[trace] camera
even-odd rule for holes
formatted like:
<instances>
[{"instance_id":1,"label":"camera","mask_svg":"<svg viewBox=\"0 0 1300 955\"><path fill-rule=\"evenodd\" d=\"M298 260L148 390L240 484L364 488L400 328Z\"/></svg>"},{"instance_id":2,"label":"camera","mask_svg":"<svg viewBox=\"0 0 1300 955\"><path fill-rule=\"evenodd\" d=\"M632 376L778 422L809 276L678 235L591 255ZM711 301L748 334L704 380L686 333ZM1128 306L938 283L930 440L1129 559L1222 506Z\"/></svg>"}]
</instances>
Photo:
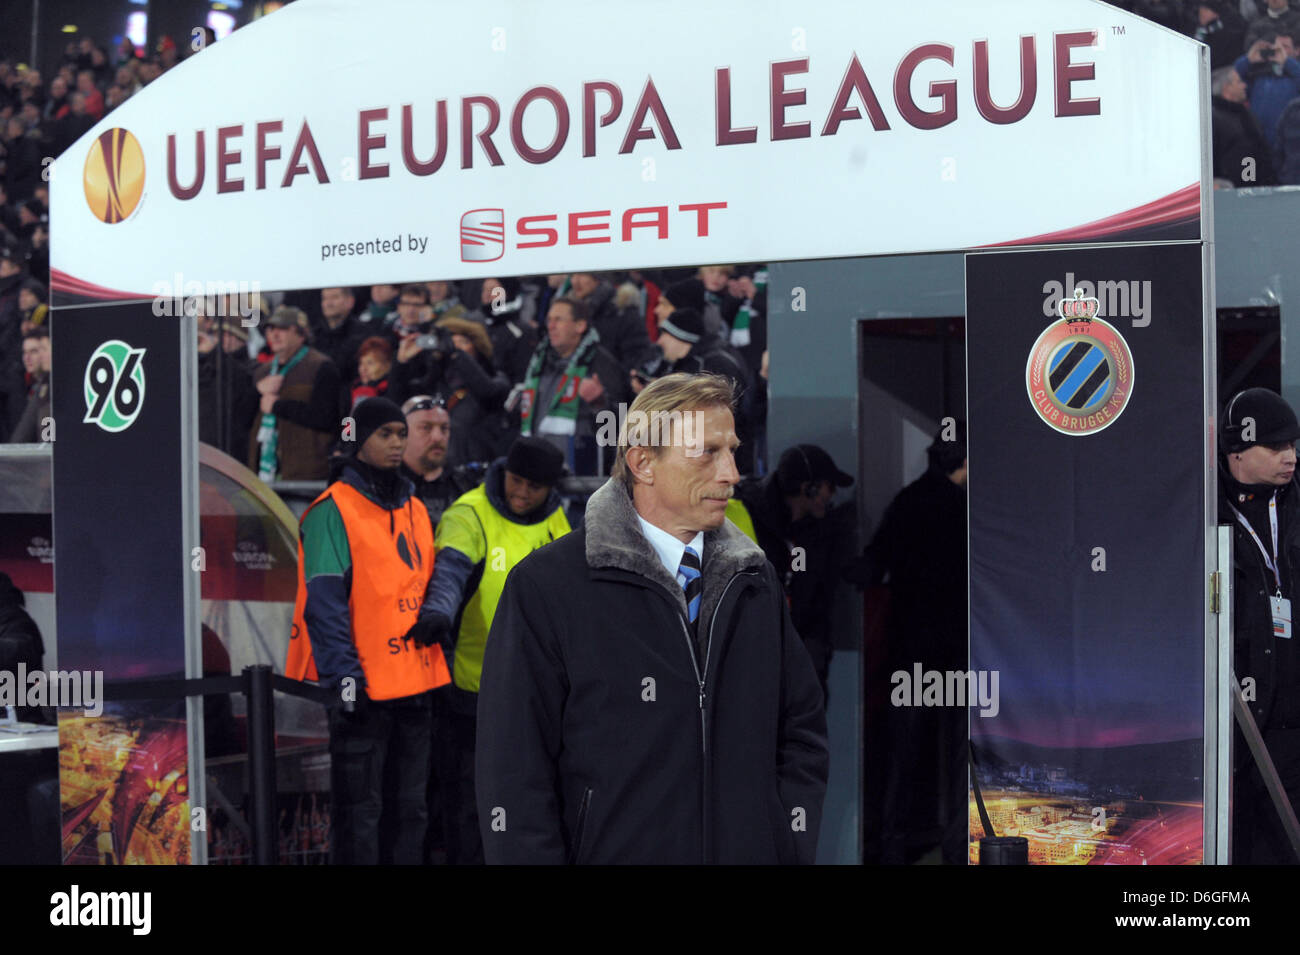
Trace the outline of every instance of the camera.
<instances>
[{"instance_id":1,"label":"camera","mask_svg":"<svg viewBox=\"0 0 1300 955\"><path fill-rule=\"evenodd\" d=\"M416 343L420 349L432 351L436 353L448 354L453 350L454 346L452 342L451 334L444 329L436 329L431 332L419 335L416 339Z\"/></svg>"}]
</instances>

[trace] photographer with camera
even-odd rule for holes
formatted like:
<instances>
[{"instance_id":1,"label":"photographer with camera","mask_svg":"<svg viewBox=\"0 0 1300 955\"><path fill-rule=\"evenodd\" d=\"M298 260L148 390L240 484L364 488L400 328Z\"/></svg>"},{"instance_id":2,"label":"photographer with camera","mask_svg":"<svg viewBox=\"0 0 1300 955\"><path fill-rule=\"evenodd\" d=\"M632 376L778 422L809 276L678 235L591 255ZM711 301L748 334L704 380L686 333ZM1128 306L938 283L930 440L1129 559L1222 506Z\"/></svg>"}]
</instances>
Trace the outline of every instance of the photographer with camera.
<instances>
[{"instance_id":1,"label":"photographer with camera","mask_svg":"<svg viewBox=\"0 0 1300 955\"><path fill-rule=\"evenodd\" d=\"M1300 64L1294 57L1293 37L1288 33L1269 31L1253 42L1246 54L1238 58L1233 67L1246 83L1249 105L1271 149L1276 151L1278 144L1278 122L1287 104L1300 94Z\"/></svg>"},{"instance_id":2,"label":"photographer with camera","mask_svg":"<svg viewBox=\"0 0 1300 955\"><path fill-rule=\"evenodd\" d=\"M427 332L403 336L392 375L394 393L403 400L415 394L425 394L442 398L450 416L452 429L447 458L456 465L474 461L492 460L508 448L516 432L502 406L511 389L510 381L493 364L493 347L486 330L480 323L464 318L445 318L438 321Z\"/></svg>"}]
</instances>

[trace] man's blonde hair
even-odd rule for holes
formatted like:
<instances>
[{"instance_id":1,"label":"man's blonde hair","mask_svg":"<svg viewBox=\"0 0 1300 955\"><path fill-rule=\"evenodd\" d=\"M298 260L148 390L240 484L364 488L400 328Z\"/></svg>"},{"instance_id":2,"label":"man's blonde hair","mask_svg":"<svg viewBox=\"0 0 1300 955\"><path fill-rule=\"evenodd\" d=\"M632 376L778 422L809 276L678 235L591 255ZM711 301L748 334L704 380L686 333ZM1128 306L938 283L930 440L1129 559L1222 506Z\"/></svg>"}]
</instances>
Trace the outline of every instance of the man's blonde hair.
<instances>
[{"instance_id":1,"label":"man's blonde hair","mask_svg":"<svg viewBox=\"0 0 1300 955\"><path fill-rule=\"evenodd\" d=\"M656 457L672 442L686 440L684 432L690 430L696 442L702 439L698 429L685 429L684 413L699 411L709 407L725 407L735 413L735 395L732 381L724 376L708 373L694 374L676 373L652 381L634 400L620 426L618 452L610 475L615 479L622 481L630 492L636 483L626 458L629 447L649 447Z\"/></svg>"}]
</instances>

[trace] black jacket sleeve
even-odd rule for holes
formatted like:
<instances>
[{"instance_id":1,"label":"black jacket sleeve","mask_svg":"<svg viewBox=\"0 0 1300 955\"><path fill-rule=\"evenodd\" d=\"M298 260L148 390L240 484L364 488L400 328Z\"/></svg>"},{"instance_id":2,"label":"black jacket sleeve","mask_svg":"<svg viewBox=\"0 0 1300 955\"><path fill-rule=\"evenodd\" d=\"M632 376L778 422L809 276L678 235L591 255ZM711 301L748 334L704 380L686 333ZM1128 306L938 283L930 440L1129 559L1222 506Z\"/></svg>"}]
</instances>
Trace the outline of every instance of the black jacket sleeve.
<instances>
[{"instance_id":1,"label":"black jacket sleeve","mask_svg":"<svg viewBox=\"0 0 1300 955\"><path fill-rule=\"evenodd\" d=\"M497 371L490 373L484 370L478 361L463 351L458 350L448 357L448 371L461 379L487 413L500 409L511 388L511 384L503 372Z\"/></svg>"},{"instance_id":2,"label":"black jacket sleeve","mask_svg":"<svg viewBox=\"0 0 1300 955\"><path fill-rule=\"evenodd\" d=\"M334 432L339 426L339 410L341 381L337 365L328 360L321 363L314 383L310 400L305 402L285 399L276 400L272 412L278 417L317 431Z\"/></svg>"},{"instance_id":3,"label":"black jacket sleeve","mask_svg":"<svg viewBox=\"0 0 1300 955\"><path fill-rule=\"evenodd\" d=\"M491 628L484 657L478 705L475 787L485 861L490 864L565 864L566 857L557 769L562 737L563 712L569 686L556 628L531 577L517 569L508 576Z\"/></svg>"},{"instance_id":4,"label":"black jacket sleeve","mask_svg":"<svg viewBox=\"0 0 1300 955\"><path fill-rule=\"evenodd\" d=\"M829 756L824 699L820 683L802 639L793 626L788 607L774 573L769 569L772 589L780 608L783 663L777 758L778 791L790 823L796 861L800 864L814 863L829 769Z\"/></svg>"}]
</instances>

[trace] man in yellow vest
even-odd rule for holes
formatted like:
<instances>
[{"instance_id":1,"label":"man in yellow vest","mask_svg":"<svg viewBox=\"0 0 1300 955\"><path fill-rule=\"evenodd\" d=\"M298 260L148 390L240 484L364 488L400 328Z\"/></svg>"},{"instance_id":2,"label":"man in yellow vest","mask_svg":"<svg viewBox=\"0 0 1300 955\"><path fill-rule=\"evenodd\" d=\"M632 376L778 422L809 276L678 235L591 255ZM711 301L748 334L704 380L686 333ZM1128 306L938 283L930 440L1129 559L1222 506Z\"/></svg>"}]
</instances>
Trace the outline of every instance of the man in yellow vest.
<instances>
[{"instance_id":1,"label":"man in yellow vest","mask_svg":"<svg viewBox=\"0 0 1300 955\"><path fill-rule=\"evenodd\" d=\"M385 398L370 397L353 409L355 454L342 461L341 474L302 515L299 551L299 585L286 669L290 678L318 680L338 692L338 703L329 709L333 862L337 864L373 864L380 861L413 864L421 862L426 823L426 790L431 740L431 691L450 682L441 646L420 645L414 638L435 561L433 530L424 506L399 471L408 430L400 409ZM380 846L380 816L385 816L385 846ZM394 786L385 789L386 763Z\"/></svg>"},{"instance_id":2,"label":"man in yellow vest","mask_svg":"<svg viewBox=\"0 0 1300 955\"><path fill-rule=\"evenodd\" d=\"M461 496L443 515L436 534L437 563L414 640L440 643L453 660L452 685L440 694L437 773L442 788L447 860L449 864L482 864L483 857L474 792L474 772L477 701L484 651L496 608L510 570L531 552L571 531L555 486L564 471L564 453L543 438L521 437L512 444L508 456L492 462L483 484Z\"/></svg>"}]
</instances>

